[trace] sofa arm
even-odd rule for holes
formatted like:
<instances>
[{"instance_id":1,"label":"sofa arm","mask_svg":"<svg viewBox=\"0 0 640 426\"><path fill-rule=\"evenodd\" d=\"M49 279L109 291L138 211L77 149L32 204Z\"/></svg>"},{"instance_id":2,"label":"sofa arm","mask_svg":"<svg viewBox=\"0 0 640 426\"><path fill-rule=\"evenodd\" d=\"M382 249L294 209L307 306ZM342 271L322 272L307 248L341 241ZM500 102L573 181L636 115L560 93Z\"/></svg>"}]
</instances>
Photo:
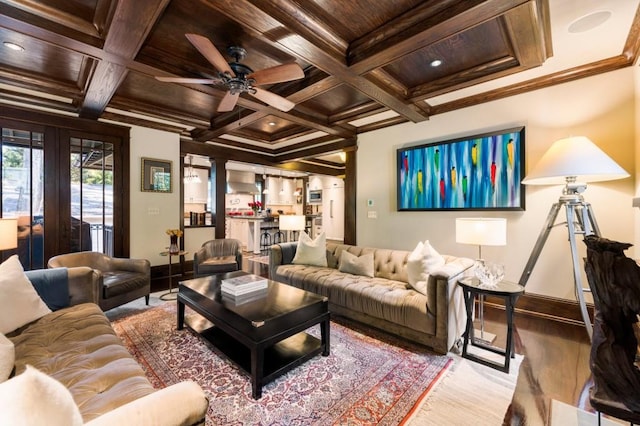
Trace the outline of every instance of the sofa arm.
<instances>
[{"instance_id":1,"label":"sofa arm","mask_svg":"<svg viewBox=\"0 0 640 426\"><path fill-rule=\"evenodd\" d=\"M119 270L135 272L142 273L146 274L150 276L150 262L146 259L115 258L111 258L110 261L112 270Z\"/></svg>"},{"instance_id":2,"label":"sofa arm","mask_svg":"<svg viewBox=\"0 0 640 426\"><path fill-rule=\"evenodd\" d=\"M80 267L75 267L67 268L70 301L70 305L77 305L83 303L94 303L98 304L101 285L102 275L100 272L89 267L82 266Z\"/></svg>"},{"instance_id":3,"label":"sofa arm","mask_svg":"<svg viewBox=\"0 0 640 426\"><path fill-rule=\"evenodd\" d=\"M269 269L270 277L275 277L275 273L278 267L278 266L291 263L295 255L297 246L297 242L290 242L288 243L283 243L272 245L270 250L269 259Z\"/></svg>"},{"instance_id":4,"label":"sofa arm","mask_svg":"<svg viewBox=\"0 0 640 426\"><path fill-rule=\"evenodd\" d=\"M92 426L108 426L124 424L129 425L148 425L152 426L159 425L186 425L203 424L209 403L204 392L199 385L192 381L187 381L178 383L155 392L121 406L94 419L84 424Z\"/></svg>"},{"instance_id":5,"label":"sofa arm","mask_svg":"<svg viewBox=\"0 0 640 426\"><path fill-rule=\"evenodd\" d=\"M436 315L436 335L447 339L447 348L439 348L446 352L452 348L464 331L466 323L466 312L461 288L457 284L457 280L471 273L475 262L468 258L450 256L446 258L447 262L430 275L427 285L427 298L428 310Z\"/></svg>"}]
</instances>

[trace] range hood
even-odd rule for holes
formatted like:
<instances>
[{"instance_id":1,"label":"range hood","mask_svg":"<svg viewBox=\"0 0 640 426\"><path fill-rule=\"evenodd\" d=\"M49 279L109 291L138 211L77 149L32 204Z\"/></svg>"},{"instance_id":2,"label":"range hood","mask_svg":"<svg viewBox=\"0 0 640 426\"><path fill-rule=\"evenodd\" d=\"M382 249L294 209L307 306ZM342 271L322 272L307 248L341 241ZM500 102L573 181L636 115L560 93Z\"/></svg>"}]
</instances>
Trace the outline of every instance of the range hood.
<instances>
[{"instance_id":1,"label":"range hood","mask_svg":"<svg viewBox=\"0 0 640 426\"><path fill-rule=\"evenodd\" d=\"M227 193L234 194L259 194L260 191L255 182L255 174L251 172L232 170L227 170Z\"/></svg>"}]
</instances>

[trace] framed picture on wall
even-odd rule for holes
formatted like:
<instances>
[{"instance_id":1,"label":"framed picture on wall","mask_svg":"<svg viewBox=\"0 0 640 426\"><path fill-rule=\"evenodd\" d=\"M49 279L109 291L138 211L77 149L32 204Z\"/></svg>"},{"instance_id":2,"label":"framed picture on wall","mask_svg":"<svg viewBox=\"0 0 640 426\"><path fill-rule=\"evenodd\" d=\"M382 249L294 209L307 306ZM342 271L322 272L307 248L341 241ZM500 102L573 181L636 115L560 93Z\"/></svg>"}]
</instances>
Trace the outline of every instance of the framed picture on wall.
<instances>
[{"instance_id":1,"label":"framed picture on wall","mask_svg":"<svg viewBox=\"0 0 640 426\"><path fill-rule=\"evenodd\" d=\"M172 193L172 161L166 160L147 158L143 157L141 167L142 174L141 179L141 191L153 192Z\"/></svg>"},{"instance_id":2,"label":"framed picture on wall","mask_svg":"<svg viewBox=\"0 0 640 426\"><path fill-rule=\"evenodd\" d=\"M521 181L524 177L525 127L519 127L457 139L397 149L397 210L402 211L429 210L525 210L525 191Z\"/></svg>"}]
</instances>

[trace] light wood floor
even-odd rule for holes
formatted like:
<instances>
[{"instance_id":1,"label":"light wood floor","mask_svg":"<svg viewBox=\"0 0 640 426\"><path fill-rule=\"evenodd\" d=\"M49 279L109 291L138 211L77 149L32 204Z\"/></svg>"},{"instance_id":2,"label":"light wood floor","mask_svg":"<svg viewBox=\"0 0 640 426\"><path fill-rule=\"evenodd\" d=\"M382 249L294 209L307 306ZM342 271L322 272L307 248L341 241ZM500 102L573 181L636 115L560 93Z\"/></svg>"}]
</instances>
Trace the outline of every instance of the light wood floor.
<instances>
[{"instance_id":1,"label":"light wood floor","mask_svg":"<svg viewBox=\"0 0 640 426\"><path fill-rule=\"evenodd\" d=\"M516 314L515 319L515 352L524 356L520 369L512 403L504 418L504 425L522 425L535 426L548 424L551 412L551 403L553 399L564 403L591 411L588 401L588 388L590 384L589 353L591 345L584 327L559 322L551 320ZM505 311L485 306L485 330L496 335L495 345L504 347L506 336ZM269 271L267 265L246 261L243 270L260 275L267 276Z\"/></svg>"}]
</instances>

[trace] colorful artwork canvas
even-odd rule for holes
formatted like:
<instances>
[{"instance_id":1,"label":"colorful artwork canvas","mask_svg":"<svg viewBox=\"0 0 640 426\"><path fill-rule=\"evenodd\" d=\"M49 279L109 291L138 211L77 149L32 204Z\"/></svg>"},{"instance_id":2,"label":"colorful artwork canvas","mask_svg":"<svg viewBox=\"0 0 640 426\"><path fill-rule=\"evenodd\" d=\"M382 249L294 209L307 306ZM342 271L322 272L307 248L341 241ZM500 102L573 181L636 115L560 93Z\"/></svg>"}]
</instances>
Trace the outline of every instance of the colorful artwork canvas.
<instances>
[{"instance_id":1,"label":"colorful artwork canvas","mask_svg":"<svg viewBox=\"0 0 640 426\"><path fill-rule=\"evenodd\" d=\"M497 132L472 136L461 139L398 149L397 154L397 209L401 211L414 210L524 210L524 185L522 185L524 162L524 127Z\"/></svg>"}]
</instances>

